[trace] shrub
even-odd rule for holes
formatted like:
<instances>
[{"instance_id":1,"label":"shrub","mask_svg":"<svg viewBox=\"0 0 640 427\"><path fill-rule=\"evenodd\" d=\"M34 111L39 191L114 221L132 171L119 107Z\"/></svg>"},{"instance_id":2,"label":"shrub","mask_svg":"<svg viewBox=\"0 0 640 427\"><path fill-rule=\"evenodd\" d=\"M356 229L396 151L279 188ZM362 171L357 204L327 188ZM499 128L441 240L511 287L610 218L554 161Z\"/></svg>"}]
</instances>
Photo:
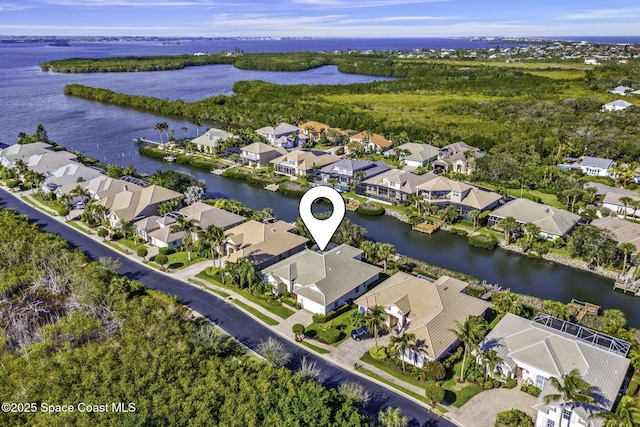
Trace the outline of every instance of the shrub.
<instances>
[{"instance_id":1,"label":"shrub","mask_svg":"<svg viewBox=\"0 0 640 427\"><path fill-rule=\"evenodd\" d=\"M11 179L6 181L6 184L8 188L12 189L16 187L20 184L20 181L15 179Z\"/></svg>"},{"instance_id":2,"label":"shrub","mask_svg":"<svg viewBox=\"0 0 640 427\"><path fill-rule=\"evenodd\" d=\"M493 388L493 383L490 379L489 381L487 381L483 384L483 388L486 390L489 390Z\"/></svg>"},{"instance_id":3,"label":"shrub","mask_svg":"<svg viewBox=\"0 0 640 427\"><path fill-rule=\"evenodd\" d=\"M469 244L475 247L491 250L495 249L498 245L498 240L493 236L489 236L478 234L479 235L470 236L468 239Z\"/></svg>"},{"instance_id":4,"label":"shrub","mask_svg":"<svg viewBox=\"0 0 640 427\"><path fill-rule=\"evenodd\" d=\"M439 403L443 401L445 396L445 392L440 386L433 384L428 384L425 388L425 395L428 400L432 403Z\"/></svg>"},{"instance_id":5,"label":"shrub","mask_svg":"<svg viewBox=\"0 0 640 427\"><path fill-rule=\"evenodd\" d=\"M339 330L335 328L328 328L319 332L319 340L324 343L329 344L333 344L339 341L345 334Z\"/></svg>"},{"instance_id":6,"label":"shrub","mask_svg":"<svg viewBox=\"0 0 640 427\"><path fill-rule=\"evenodd\" d=\"M98 236L104 239L109 233L107 229L103 227L102 227L97 230L97 232Z\"/></svg>"},{"instance_id":7,"label":"shrub","mask_svg":"<svg viewBox=\"0 0 640 427\"><path fill-rule=\"evenodd\" d=\"M492 380L493 384L493 388L499 388L501 386L501 382L499 380L495 379Z\"/></svg>"},{"instance_id":8,"label":"shrub","mask_svg":"<svg viewBox=\"0 0 640 427\"><path fill-rule=\"evenodd\" d=\"M510 378L504 383L504 387L510 389L515 388L517 385L517 380L514 378Z\"/></svg>"},{"instance_id":9,"label":"shrub","mask_svg":"<svg viewBox=\"0 0 640 427\"><path fill-rule=\"evenodd\" d=\"M446 369L440 361L435 360L431 361L425 363L422 368L423 372L424 372L424 376L427 381L439 381L444 379L446 375Z\"/></svg>"},{"instance_id":10,"label":"shrub","mask_svg":"<svg viewBox=\"0 0 640 427\"><path fill-rule=\"evenodd\" d=\"M376 216L383 215L385 212L385 208L374 204L364 203L365 204L360 204L357 209L357 212L364 215L372 216Z\"/></svg>"},{"instance_id":11,"label":"shrub","mask_svg":"<svg viewBox=\"0 0 640 427\"><path fill-rule=\"evenodd\" d=\"M533 385L531 384L523 384L521 388L521 390L535 397L538 397L541 392L541 390Z\"/></svg>"},{"instance_id":12,"label":"shrub","mask_svg":"<svg viewBox=\"0 0 640 427\"><path fill-rule=\"evenodd\" d=\"M154 259L156 263L158 263L163 269L164 271L164 265L168 263L168 256L164 254L160 253L157 255L156 255Z\"/></svg>"},{"instance_id":13,"label":"shrub","mask_svg":"<svg viewBox=\"0 0 640 427\"><path fill-rule=\"evenodd\" d=\"M457 228L456 229L455 227L450 229L450 232L456 234L463 236L465 236L469 233L466 230Z\"/></svg>"},{"instance_id":14,"label":"shrub","mask_svg":"<svg viewBox=\"0 0 640 427\"><path fill-rule=\"evenodd\" d=\"M317 313L312 316L313 323L325 323L342 314L350 310L351 308L350 304L345 304L337 309L329 312L325 315L323 314Z\"/></svg>"},{"instance_id":15,"label":"shrub","mask_svg":"<svg viewBox=\"0 0 640 427\"><path fill-rule=\"evenodd\" d=\"M296 339L304 335L305 331L305 327L303 324L297 323L292 326L292 331L296 337Z\"/></svg>"},{"instance_id":16,"label":"shrub","mask_svg":"<svg viewBox=\"0 0 640 427\"><path fill-rule=\"evenodd\" d=\"M139 257L144 258L148 255L148 251L146 247L139 247L136 251L136 253Z\"/></svg>"},{"instance_id":17,"label":"shrub","mask_svg":"<svg viewBox=\"0 0 640 427\"><path fill-rule=\"evenodd\" d=\"M366 406L369 402L371 398L370 394L360 383L354 382L342 382L338 387L338 393L347 400L351 401L361 406Z\"/></svg>"},{"instance_id":18,"label":"shrub","mask_svg":"<svg viewBox=\"0 0 640 427\"><path fill-rule=\"evenodd\" d=\"M373 346L369 351L370 356L376 360L386 360L388 356L386 349L384 346Z\"/></svg>"},{"instance_id":19,"label":"shrub","mask_svg":"<svg viewBox=\"0 0 640 427\"><path fill-rule=\"evenodd\" d=\"M516 409L501 412L496 415L496 427L532 427L534 426L532 418L523 411Z\"/></svg>"},{"instance_id":20,"label":"shrub","mask_svg":"<svg viewBox=\"0 0 640 427\"><path fill-rule=\"evenodd\" d=\"M168 255L174 252L173 251L173 250L167 247L161 247L163 248L159 248L159 253L164 255Z\"/></svg>"},{"instance_id":21,"label":"shrub","mask_svg":"<svg viewBox=\"0 0 640 427\"><path fill-rule=\"evenodd\" d=\"M631 381L630 382L626 393L628 396L632 396L636 394L640 385L637 381L633 380Z\"/></svg>"},{"instance_id":22,"label":"shrub","mask_svg":"<svg viewBox=\"0 0 640 427\"><path fill-rule=\"evenodd\" d=\"M326 315L318 313L314 314L313 313L312 320L315 323L324 323L328 320Z\"/></svg>"}]
</instances>

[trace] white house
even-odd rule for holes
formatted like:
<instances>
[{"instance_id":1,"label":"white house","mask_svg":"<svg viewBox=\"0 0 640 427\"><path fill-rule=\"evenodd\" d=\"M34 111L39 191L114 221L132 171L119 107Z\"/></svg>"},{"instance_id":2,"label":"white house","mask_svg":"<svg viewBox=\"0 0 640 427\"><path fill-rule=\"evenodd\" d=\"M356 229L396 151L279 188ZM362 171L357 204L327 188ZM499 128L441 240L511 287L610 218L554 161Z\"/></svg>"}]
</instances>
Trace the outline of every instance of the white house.
<instances>
[{"instance_id":1,"label":"white house","mask_svg":"<svg viewBox=\"0 0 640 427\"><path fill-rule=\"evenodd\" d=\"M601 107L601 111L603 112L620 111L634 105L634 104L631 103L623 100L616 100L605 104Z\"/></svg>"},{"instance_id":2,"label":"white house","mask_svg":"<svg viewBox=\"0 0 640 427\"><path fill-rule=\"evenodd\" d=\"M298 134L301 130L296 126L286 123L280 123L275 126L267 126L256 130L255 132L260 135L266 138L271 144L275 145L277 139L288 136L292 134Z\"/></svg>"},{"instance_id":3,"label":"white house","mask_svg":"<svg viewBox=\"0 0 640 427\"><path fill-rule=\"evenodd\" d=\"M332 310L336 309L367 291L367 286L378 279L381 269L375 266L360 261L362 250L346 245L339 245L330 250L323 252L317 252L307 249L268 267L261 271L267 281L273 288L275 293L292 292L304 309L313 313L325 314Z\"/></svg>"},{"instance_id":4,"label":"white house","mask_svg":"<svg viewBox=\"0 0 640 427\"><path fill-rule=\"evenodd\" d=\"M578 164L583 173L587 175L594 176L609 176L609 171L615 163L614 161L610 159L585 156Z\"/></svg>"},{"instance_id":5,"label":"white house","mask_svg":"<svg viewBox=\"0 0 640 427\"><path fill-rule=\"evenodd\" d=\"M611 410L622 386L631 362L626 357L631 345L627 342L598 332L542 313L530 320L508 313L485 338L479 347L484 351L494 350L503 361L495 368L497 372L505 377L520 377L525 382L533 385L542 391L532 407L537 410L536 427L569 427L602 426L604 421L589 417L592 413ZM552 377L559 379L573 369L577 369L585 381L592 386L598 406L575 406L567 405L561 415L562 401L544 404L545 396L559 393L548 380Z\"/></svg>"},{"instance_id":6,"label":"white house","mask_svg":"<svg viewBox=\"0 0 640 427\"><path fill-rule=\"evenodd\" d=\"M632 216L640 215L640 209L637 209L632 205L640 203L640 195L634 195L626 194L610 191L604 197L602 206L607 208L622 215L629 216L634 217ZM619 199L626 197L631 199L632 203L625 203L625 199L621 200Z\"/></svg>"},{"instance_id":7,"label":"white house","mask_svg":"<svg viewBox=\"0 0 640 427\"><path fill-rule=\"evenodd\" d=\"M630 87L624 86L618 86L616 87L610 91L610 93L618 95L629 96L629 92L632 92L634 89Z\"/></svg>"},{"instance_id":8,"label":"white house","mask_svg":"<svg viewBox=\"0 0 640 427\"><path fill-rule=\"evenodd\" d=\"M222 141L232 138L236 138L236 136L230 133L220 129L215 128L211 128L202 135L197 137L192 140L192 144L195 145L198 150L199 151L207 153L213 153L216 148L220 143Z\"/></svg>"}]
</instances>

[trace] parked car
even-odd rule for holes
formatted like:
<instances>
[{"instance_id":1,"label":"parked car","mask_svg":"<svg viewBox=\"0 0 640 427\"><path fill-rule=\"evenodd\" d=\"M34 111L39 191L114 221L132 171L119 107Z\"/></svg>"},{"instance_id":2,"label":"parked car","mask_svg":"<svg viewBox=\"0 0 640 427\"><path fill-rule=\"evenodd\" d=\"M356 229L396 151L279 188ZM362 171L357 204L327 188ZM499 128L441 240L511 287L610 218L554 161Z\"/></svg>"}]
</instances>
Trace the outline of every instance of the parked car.
<instances>
[{"instance_id":1,"label":"parked car","mask_svg":"<svg viewBox=\"0 0 640 427\"><path fill-rule=\"evenodd\" d=\"M364 325L352 330L351 335L352 339L357 340L355 341L360 341L361 339L371 337L371 335L365 325Z\"/></svg>"}]
</instances>

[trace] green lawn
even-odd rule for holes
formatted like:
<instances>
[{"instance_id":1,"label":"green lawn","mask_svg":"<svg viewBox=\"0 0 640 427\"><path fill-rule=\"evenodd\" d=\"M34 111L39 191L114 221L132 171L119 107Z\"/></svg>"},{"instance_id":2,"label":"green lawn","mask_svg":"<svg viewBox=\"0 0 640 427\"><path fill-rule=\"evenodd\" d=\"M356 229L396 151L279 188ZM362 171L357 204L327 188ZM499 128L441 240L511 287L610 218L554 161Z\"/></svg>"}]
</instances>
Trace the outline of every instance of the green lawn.
<instances>
[{"instance_id":1,"label":"green lawn","mask_svg":"<svg viewBox=\"0 0 640 427\"><path fill-rule=\"evenodd\" d=\"M136 245L134 241L131 239L123 238L117 241L119 242L119 243L129 248L135 253L137 252L138 248L143 248L147 247L143 244Z\"/></svg>"},{"instance_id":2,"label":"green lawn","mask_svg":"<svg viewBox=\"0 0 640 427\"><path fill-rule=\"evenodd\" d=\"M272 318L263 314L263 313L237 299L233 299L233 303L239 306L244 310L250 313L254 316L270 326L274 326L279 324L279 322Z\"/></svg>"},{"instance_id":3,"label":"green lawn","mask_svg":"<svg viewBox=\"0 0 640 427\"><path fill-rule=\"evenodd\" d=\"M393 382L388 380L377 374L361 366L357 366L356 370L376 380L389 386L426 404L429 404L425 396L419 394L409 390Z\"/></svg>"},{"instance_id":4,"label":"green lawn","mask_svg":"<svg viewBox=\"0 0 640 427\"><path fill-rule=\"evenodd\" d=\"M454 366L454 371L455 373L453 377L443 383L442 387L445 391L445 400L449 403L458 408L462 406L474 396L483 390L478 385L471 383L457 383L460 376L461 366L461 362Z\"/></svg>"},{"instance_id":5,"label":"green lawn","mask_svg":"<svg viewBox=\"0 0 640 427\"><path fill-rule=\"evenodd\" d=\"M194 253L190 254L193 256L191 260L188 259L188 253L185 251L178 251L168 255L169 262L168 260L167 267L169 269L181 269L193 264L203 261L207 260L209 258L197 258ZM152 260L155 258L153 256Z\"/></svg>"},{"instance_id":6,"label":"green lawn","mask_svg":"<svg viewBox=\"0 0 640 427\"><path fill-rule=\"evenodd\" d=\"M556 208L561 209L566 209L566 205L557 199L556 195L552 194L544 193L537 190L526 190L522 192L520 189L506 189L508 194L514 197L521 198L521 197L528 198L534 198L538 197L543 203Z\"/></svg>"},{"instance_id":7,"label":"green lawn","mask_svg":"<svg viewBox=\"0 0 640 427\"><path fill-rule=\"evenodd\" d=\"M61 212L65 212L67 210L61 202L57 200L50 201L42 198L38 193L35 193L30 196L28 196L25 198L31 197L35 200L43 205L47 206L49 209L53 210L58 213L62 217Z\"/></svg>"},{"instance_id":8,"label":"green lawn","mask_svg":"<svg viewBox=\"0 0 640 427\"><path fill-rule=\"evenodd\" d=\"M233 286L224 285L214 277L210 276L204 270L196 275L196 277L204 280L216 286L228 289L242 296L246 299L262 307L268 311L284 319L289 318L295 311L281 305L275 305L258 298L245 289L240 289Z\"/></svg>"},{"instance_id":9,"label":"green lawn","mask_svg":"<svg viewBox=\"0 0 640 427\"><path fill-rule=\"evenodd\" d=\"M113 243L107 240L106 240L102 243L104 243L122 253L126 255L130 255L131 253L131 251L125 249L116 244Z\"/></svg>"},{"instance_id":10,"label":"green lawn","mask_svg":"<svg viewBox=\"0 0 640 427\"><path fill-rule=\"evenodd\" d=\"M300 343L304 346L320 354L325 354L330 353L330 351L320 347L313 345L306 341L301 341Z\"/></svg>"},{"instance_id":11,"label":"green lawn","mask_svg":"<svg viewBox=\"0 0 640 427\"><path fill-rule=\"evenodd\" d=\"M319 332L322 330L330 328L336 328L340 330L344 333L344 337L337 342L332 345L336 347L346 340L351 335L351 331L355 328L350 322L350 318L353 313L357 312L357 308L352 309L347 311L332 319L325 323L312 323L305 328L306 331L316 331L316 334L312 336L318 336Z\"/></svg>"},{"instance_id":12,"label":"green lawn","mask_svg":"<svg viewBox=\"0 0 640 427\"><path fill-rule=\"evenodd\" d=\"M66 224L74 228L89 235L91 235L95 234L93 231L89 230L84 227L81 226L74 221L67 221Z\"/></svg>"}]
</instances>

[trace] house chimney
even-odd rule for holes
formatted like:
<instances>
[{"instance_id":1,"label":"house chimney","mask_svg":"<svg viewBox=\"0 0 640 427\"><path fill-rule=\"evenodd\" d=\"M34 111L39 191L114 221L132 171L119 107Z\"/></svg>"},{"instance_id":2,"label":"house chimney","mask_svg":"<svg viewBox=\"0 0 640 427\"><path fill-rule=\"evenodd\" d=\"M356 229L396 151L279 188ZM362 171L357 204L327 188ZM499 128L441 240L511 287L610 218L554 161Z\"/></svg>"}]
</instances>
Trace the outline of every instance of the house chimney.
<instances>
[{"instance_id":1,"label":"house chimney","mask_svg":"<svg viewBox=\"0 0 640 427\"><path fill-rule=\"evenodd\" d=\"M297 264L298 263L294 262L289 266L289 278L291 282L295 281L296 278L297 280Z\"/></svg>"}]
</instances>

